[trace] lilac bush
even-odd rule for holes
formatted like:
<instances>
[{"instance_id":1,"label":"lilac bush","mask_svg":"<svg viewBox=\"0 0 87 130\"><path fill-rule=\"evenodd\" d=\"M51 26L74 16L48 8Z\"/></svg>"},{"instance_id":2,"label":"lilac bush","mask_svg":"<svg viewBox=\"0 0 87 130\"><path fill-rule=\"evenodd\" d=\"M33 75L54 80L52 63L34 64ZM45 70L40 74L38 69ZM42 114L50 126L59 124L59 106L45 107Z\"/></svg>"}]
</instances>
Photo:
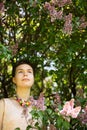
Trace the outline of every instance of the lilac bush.
<instances>
[{"instance_id":1,"label":"lilac bush","mask_svg":"<svg viewBox=\"0 0 87 130\"><path fill-rule=\"evenodd\" d=\"M37 119L37 118L41 120L42 121L42 125L47 127L50 130L51 130L51 128L55 130L59 129L60 130L69 130L71 128L72 130L77 129L81 127L82 129L82 124L81 122L85 123L86 121L87 123L87 119L85 119L87 116L87 106L84 110L84 113L82 114L81 106L75 106L75 99L71 99L70 101L66 101L62 107L61 102L61 100L59 95L54 93L53 98L54 96L52 104L50 104L51 107L46 106L46 104L44 104L45 98L44 99L43 94L41 94L38 100L36 100L32 99L33 104L34 108L32 112L31 111L33 118ZM80 125L78 128L79 123Z\"/></svg>"}]
</instances>

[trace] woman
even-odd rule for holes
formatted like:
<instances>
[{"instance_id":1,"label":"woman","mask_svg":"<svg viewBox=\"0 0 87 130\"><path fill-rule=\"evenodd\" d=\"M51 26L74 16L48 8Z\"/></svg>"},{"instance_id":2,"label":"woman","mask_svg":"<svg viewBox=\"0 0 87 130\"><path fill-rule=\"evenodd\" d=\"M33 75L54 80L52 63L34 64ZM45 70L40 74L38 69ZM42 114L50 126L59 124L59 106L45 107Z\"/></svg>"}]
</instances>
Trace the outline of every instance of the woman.
<instances>
[{"instance_id":1,"label":"woman","mask_svg":"<svg viewBox=\"0 0 87 130\"><path fill-rule=\"evenodd\" d=\"M34 127L35 127L35 123L36 121L32 119L32 116L30 112L31 112L32 108L32 103L30 101L30 92L31 88L34 83L34 73L32 65L27 61L25 60L21 60L23 61L20 61L13 66L13 73L12 71L13 78L13 82L16 86L16 96L12 98L10 98L2 99L0 102L0 130L15 130L16 128L20 128L20 130L26 130L27 126L30 125L33 127L30 130L37 130Z\"/></svg>"}]
</instances>

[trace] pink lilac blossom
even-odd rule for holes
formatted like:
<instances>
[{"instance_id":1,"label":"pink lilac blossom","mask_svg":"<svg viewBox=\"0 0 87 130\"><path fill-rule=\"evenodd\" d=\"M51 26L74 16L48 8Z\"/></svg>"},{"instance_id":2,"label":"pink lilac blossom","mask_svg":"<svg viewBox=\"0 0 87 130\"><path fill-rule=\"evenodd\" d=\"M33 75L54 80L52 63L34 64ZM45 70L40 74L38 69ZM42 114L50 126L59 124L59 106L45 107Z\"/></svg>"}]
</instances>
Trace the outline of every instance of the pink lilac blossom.
<instances>
[{"instance_id":1,"label":"pink lilac blossom","mask_svg":"<svg viewBox=\"0 0 87 130\"><path fill-rule=\"evenodd\" d=\"M70 12L69 15L65 16L64 20L65 20L63 32L64 30L64 33L71 34L72 32L72 14Z\"/></svg>"},{"instance_id":2,"label":"pink lilac blossom","mask_svg":"<svg viewBox=\"0 0 87 130\"><path fill-rule=\"evenodd\" d=\"M54 6L47 2L45 2L44 8L48 10L51 18L51 22L53 22L57 19L62 19L63 15L63 11L61 10L57 11L55 7L56 6Z\"/></svg>"},{"instance_id":3,"label":"pink lilac blossom","mask_svg":"<svg viewBox=\"0 0 87 130\"><path fill-rule=\"evenodd\" d=\"M65 33L66 33L70 35L72 32L72 13L68 13L70 14L66 16L65 17L63 15L63 11L60 7L59 11L57 7L56 9L57 6L61 7L65 5L66 4L70 4L73 2L70 0L60 0L62 1L58 0L51 0L50 4L49 2L45 2L44 7L44 8L48 10L51 18L51 22L55 22L55 20L58 20L56 19L61 20L63 19L63 16L64 18L64 22L65 21L63 30L64 32ZM85 24L84 26L86 26Z\"/></svg>"},{"instance_id":4,"label":"pink lilac blossom","mask_svg":"<svg viewBox=\"0 0 87 130\"><path fill-rule=\"evenodd\" d=\"M79 21L80 21L80 23L86 22L85 21L85 16L82 16Z\"/></svg>"},{"instance_id":5,"label":"pink lilac blossom","mask_svg":"<svg viewBox=\"0 0 87 130\"><path fill-rule=\"evenodd\" d=\"M57 12L56 18L61 20L63 17L63 11L61 10Z\"/></svg>"},{"instance_id":6,"label":"pink lilac blossom","mask_svg":"<svg viewBox=\"0 0 87 130\"><path fill-rule=\"evenodd\" d=\"M56 19L57 13L57 9L56 11L54 6L51 6L51 9L49 11L51 19L51 22L54 22Z\"/></svg>"},{"instance_id":7,"label":"pink lilac blossom","mask_svg":"<svg viewBox=\"0 0 87 130\"><path fill-rule=\"evenodd\" d=\"M85 29L87 26L87 22L83 22L85 23L81 23L79 27L81 29Z\"/></svg>"},{"instance_id":8,"label":"pink lilac blossom","mask_svg":"<svg viewBox=\"0 0 87 130\"><path fill-rule=\"evenodd\" d=\"M72 13L70 13L64 17L64 19L69 25L72 21Z\"/></svg>"},{"instance_id":9,"label":"pink lilac blossom","mask_svg":"<svg viewBox=\"0 0 87 130\"><path fill-rule=\"evenodd\" d=\"M51 0L51 3L55 5L55 6L59 5L57 6L62 7L68 4L68 5L72 4L72 0Z\"/></svg>"},{"instance_id":10,"label":"pink lilac blossom","mask_svg":"<svg viewBox=\"0 0 87 130\"><path fill-rule=\"evenodd\" d=\"M87 21L85 20L85 16L82 16L80 20L80 23L79 28L81 29L85 29L87 26Z\"/></svg>"},{"instance_id":11,"label":"pink lilac blossom","mask_svg":"<svg viewBox=\"0 0 87 130\"><path fill-rule=\"evenodd\" d=\"M46 9L49 11L51 8L51 4L47 2L45 2L44 7Z\"/></svg>"},{"instance_id":12,"label":"pink lilac blossom","mask_svg":"<svg viewBox=\"0 0 87 130\"><path fill-rule=\"evenodd\" d=\"M0 2L0 17L4 11L5 7L4 9L4 3L2 2Z\"/></svg>"},{"instance_id":13,"label":"pink lilac blossom","mask_svg":"<svg viewBox=\"0 0 87 130\"><path fill-rule=\"evenodd\" d=\"M51 20L51 22L53 22L57 19L61 20L63 16L63 11L62 10L58 11L57 12L54 8L53 12L50 12Z\"/></svg>"},{"instance_id":14,"label":"pink lilac blossom","mask_svg":"<svg viewBox=\"0 0 87 130\"><path fill-rule=\"evenodd\" d=\"M62 7L68 4L68 5L72 4L72 0L51 0L51 3L56 6L59 5L57 6Z\"/></svg>"},{"instance_id":15,"label":"pink lilac blossom","mask_svg":"<svg viewBox=\"0 0 87 130\"><path fill-rule=\"evenodd\" d=\"M60 112L60 114L66 117L78 118L77 117L81 109L81 106L75 107L74 109L74 99L70 99L72 100L66 102L63 108Z\"/></svg>"},{"instance_id":16,"label":"pink lilac blossom","mask_svg":"<svg viewBox=\"0 0 87 130\"><path fill-rule=\"evenodd\" d=\"M69 36L72 32L72 24L68 24L65 22L63 31L64 31L65 34L69 34Z\"/></svg>"},{"instance_id":17,"label":"pink lilac blossom","mask_svg":"<svg viewBox=\"0 0 87 130\"><path fill-rule=\"evenodd\" d=\"M68 4L68 5L72 4L72 0L51 0L51 2L45 2L44 7L49 10L49 8L47 7L51 6L58 7L56 6L62 7L63 7L63 6Z\"/></svg>"},{"instance_id":18,"label":"pink lilac blossom","mask_svg":"<svg viewBox=\"0 0 87 130\"><path fill-rule=\"evenodd\" d=\"M38 99L39 100L35 100L32 96L30 99L31 103L32 106L36 107L36 108L44 111L46 108L45 104L44 106L44 101L45 99L43 95L43 93L41 93Z\"/></svg>"},{"instance_id":19,"label":"pink lilac blossom","mask_svg":"<svg viewBox=\"0 0 87 130\"><path fill-rule=\"evenodd\" d=\"M82 113L78 116L78 120L84 125L87 124L87 107L86 105L84 109L82 109Z\"/></svg>"},{"instance_id":20,"label":"pink lilac blossom","mask_svg":"<svg viewBox=\"0 0 87 130\"><path fill-rule=\"evenodd\" d=\"M4 11L4 3L2 2L0 2L0 11Z\"/></svg>"},{"instance_id":21,"label":"pink lilac blossom","mask_svg":"<svg viewBox=\"0 0 87 130\"><path fill-rule=\"evenodd\" d=\"M58 0L51 0L51 4L55 6L57 6L59 2Z\"/></svg>"}]
</instances>

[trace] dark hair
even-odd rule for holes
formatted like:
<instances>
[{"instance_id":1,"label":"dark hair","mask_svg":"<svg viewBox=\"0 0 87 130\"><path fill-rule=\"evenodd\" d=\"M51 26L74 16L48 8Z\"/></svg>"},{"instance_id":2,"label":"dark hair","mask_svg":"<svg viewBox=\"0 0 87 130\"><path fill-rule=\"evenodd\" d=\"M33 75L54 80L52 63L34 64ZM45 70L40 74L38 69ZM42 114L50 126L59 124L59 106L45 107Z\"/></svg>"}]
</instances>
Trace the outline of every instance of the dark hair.
<instances>
[{"instance_id":1,"label":"dark hair","mask_svg":"<svg viewBox=\"0 0 87 130\"><path fill-rule=\"evenodd\" d=\"M30 60L23 59L21 60L20 60L13 64L12 75L13 78L15 75L16 69L19 65L26 64L30 65L32 68L34 72L34 65L33 64L28 61Z\"/></svg>"}]
</instances>

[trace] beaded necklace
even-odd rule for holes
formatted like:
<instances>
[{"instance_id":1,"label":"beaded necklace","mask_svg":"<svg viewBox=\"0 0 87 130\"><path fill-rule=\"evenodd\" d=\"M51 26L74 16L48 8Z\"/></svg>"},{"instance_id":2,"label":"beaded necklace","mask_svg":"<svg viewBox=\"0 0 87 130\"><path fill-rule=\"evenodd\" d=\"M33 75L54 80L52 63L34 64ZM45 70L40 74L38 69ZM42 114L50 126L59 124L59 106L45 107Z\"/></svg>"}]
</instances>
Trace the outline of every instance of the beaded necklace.
<instances>
[{"instance_id":1,"label":"beaded necklace","mask_svg":"<svg viewBox=\"0 0 87 130\"><path fill-rule=\"evenodd\" d=\"M32 104L31 103L30 101L26 101L20 98L19 99L16 95L15 99L20 105L21 107L22 105L23 110L21 114L22 114L22 117L26 117L25 118L27 125L29 122L28 115L29 117L28 113L29 115L28 111L28 107Z\"/></svg>"},{"instance_id":2,"label":"beaded necklace","mask_svg":"<svg viewBox=\"0 0 87 130\"><path fill-rule=\"evenodd\" d=\"M31 105L31 102L30 101L26 101L20 98L16 97L16 101L23 107L27 107Z\"/></svg>"}]
</instances>

